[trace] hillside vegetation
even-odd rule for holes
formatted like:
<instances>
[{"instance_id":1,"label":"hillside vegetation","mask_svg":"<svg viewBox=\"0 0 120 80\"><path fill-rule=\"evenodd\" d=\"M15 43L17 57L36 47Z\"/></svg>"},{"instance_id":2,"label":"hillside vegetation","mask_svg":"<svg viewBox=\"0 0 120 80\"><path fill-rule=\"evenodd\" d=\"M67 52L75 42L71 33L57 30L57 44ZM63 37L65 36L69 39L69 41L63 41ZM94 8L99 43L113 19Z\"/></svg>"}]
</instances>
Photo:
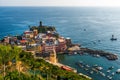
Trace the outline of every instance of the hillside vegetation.
<instances>
[{"instance_id":1,"label":"hillside vegetation","mask_svg":"<svg viewBox=\"0 0 120 80\"><path fill-rule=\"evenodd\" d=\"M89 80L82 76L79 76L78 74L71 72L63 70L58 67L48 63L45 60L41 59L34 59L33 55L32 54L32 53L27 52L23 51L19 48L17 46L5 45L0 44L0 80Z\"/></svg>"}]
</instances>

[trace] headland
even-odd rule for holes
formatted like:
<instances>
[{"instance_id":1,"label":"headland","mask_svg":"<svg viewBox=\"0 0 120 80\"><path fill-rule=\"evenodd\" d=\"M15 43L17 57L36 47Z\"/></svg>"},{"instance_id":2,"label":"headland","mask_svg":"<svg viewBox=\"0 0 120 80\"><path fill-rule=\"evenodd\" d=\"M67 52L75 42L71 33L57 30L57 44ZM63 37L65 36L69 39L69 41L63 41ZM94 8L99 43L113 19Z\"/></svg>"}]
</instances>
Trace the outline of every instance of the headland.
<instances>
[{"instance_id":1,"label":"headland","mask_svg":"<svg viewBox=\"0 0 120 80\"><path fill-rule=\"evenodd\" d=\"M87 53L93 55L97 55L107 58L109 60L117 60L118 58L118 56L116 54L103 51L99 50L93 50L88 48L84 48L79 45L81 44L75 44L71 42L73 41L69 38L65 38L62 36L57 32L55 27L53 26L44 26L41 21L40 22L39 26L29 26L29 30L25 31L24 31L22 35L12 36L5 36L0 42L1 44L5 44L6 46L6 44L15 45L22 48L22 50L26 51L27 52L32 52L35 58L41 58L54 65L56 65L62 69L69 71L78 72L75 69L65 65L59 63L57 59L57 54L70 54L68 55L75 54L82 54Z\"/></svg>"}]
</instances>

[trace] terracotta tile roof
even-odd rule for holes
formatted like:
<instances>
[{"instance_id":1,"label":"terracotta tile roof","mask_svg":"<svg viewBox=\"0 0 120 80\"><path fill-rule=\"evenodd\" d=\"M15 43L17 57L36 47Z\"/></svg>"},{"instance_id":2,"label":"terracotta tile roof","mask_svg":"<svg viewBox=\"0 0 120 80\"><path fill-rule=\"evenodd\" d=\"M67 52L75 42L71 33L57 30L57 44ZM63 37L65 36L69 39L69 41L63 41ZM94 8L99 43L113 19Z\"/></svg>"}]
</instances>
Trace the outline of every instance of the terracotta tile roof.
<instances>
[{"instance_id":1,"label":"terracotta tile roof","mask_svg":"<svg viewBox=\"0 0 120 80\"><path fill-rule=\"evenodd\" d=\"M28 42L25 40L20 40L21 44L22 43Z\"/></svg>"}]
</instances>

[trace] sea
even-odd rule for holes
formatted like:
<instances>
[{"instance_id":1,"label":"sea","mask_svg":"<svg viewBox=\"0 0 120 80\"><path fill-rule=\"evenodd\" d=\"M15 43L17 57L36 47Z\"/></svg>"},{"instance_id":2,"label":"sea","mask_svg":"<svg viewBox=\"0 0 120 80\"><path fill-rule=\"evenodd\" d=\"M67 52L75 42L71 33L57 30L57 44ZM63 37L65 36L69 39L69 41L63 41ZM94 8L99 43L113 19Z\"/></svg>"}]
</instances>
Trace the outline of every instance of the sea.
<instances>
[{"instance_id":1,"label":"sea","mask_svg":"<svg viewBox=\"0 0 120 80\"><path fill-rule=\"evenodd\" d=\"M98 57L100 58L94 57L86 53L85 55L78 55L80 54L72 55L68 55L66 54L57 56L59 62L77 69L78 73L82 73L87 75L91 77L95 80L109 80L109 77L111 77L111 80L120 80L120 74L116 74L116 70L119 69L120 69L120 8L114 7L116 8L108 7L0 7L0 36L1 40L4 36L11 35L19 35L23 33L23 31L28 30L29 27L27 26L31 26L35 25L38 26L40 21L44 22L43 23L43 25L55 26L58 33L62 36L71 38L72 42L80 44L83 47L85 47L97 50L103 50L107 52L111 52L118 55L119 59L115 61L110 61L103 57ZM97 64L99 66L100 66L104 69L100 71L106 75L104 76L103 76L99 73L101 72L93 72L91 75L90 73L92 66ZM82 69L80 66L76 65L76 62L83 62L85 66L86 65L89 65L90 67L87 71L84 66ZM118 39L116 41L112 41L109 39L113 36ZM112 67L110 66L114 66L114 68L108 72L107 72L109 67ZM115 73L113 76L112 73Z\"/></svg>"}]
</instances>

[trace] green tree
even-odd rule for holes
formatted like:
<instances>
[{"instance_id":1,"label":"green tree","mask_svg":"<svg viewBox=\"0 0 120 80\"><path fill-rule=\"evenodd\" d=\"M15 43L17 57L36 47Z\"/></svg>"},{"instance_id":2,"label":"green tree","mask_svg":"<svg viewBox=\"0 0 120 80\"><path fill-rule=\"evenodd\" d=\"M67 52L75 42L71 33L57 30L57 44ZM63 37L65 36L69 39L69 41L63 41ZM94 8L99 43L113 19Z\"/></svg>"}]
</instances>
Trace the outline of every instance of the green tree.
<instances>
[{"instance_id":1,"label":"green tree","mask_svg":"<svg viewBox=\"0 0 120 80\"><path fill-rule=\"evenodd\" d=\"M15 46L7 45L1 45L0 43L0 59L1 63L3 66L3 75L5 78L6 71L6 67L9 61L10 63L14 58L17 59L18 57L19 52L20 54L21 49Z\"/></svg>"},{"instance_id":2,"label":"green tree","mask_svg":"<svg viewBox=\"0 0 120 80\"><path fill-rule=\"evenodd\" d=\"M21 53L22 49L16 46L12 46L12 53L15 60L16 64L19 63L20 58L19 60L19 54ZM20 64L18 67L19 76L20 78ZM17 67L17 66L16 65L16 67Z\"/></svg>"},{"instance_id":3,"label":"green tree","mask_svg":"<svg viewBox=\"0 0 120 80\"><path fill-rule=\"evenodd\" d=\"M6 65L12 58L12 54L11 53L12 49L10 45L4 46L5 45L0 45L0 55L1 59L0 57L1 61L0 59L1 63L2 65L3 63L3 75L5 78L6 70Z\"/></svg>"}]
</instances>

